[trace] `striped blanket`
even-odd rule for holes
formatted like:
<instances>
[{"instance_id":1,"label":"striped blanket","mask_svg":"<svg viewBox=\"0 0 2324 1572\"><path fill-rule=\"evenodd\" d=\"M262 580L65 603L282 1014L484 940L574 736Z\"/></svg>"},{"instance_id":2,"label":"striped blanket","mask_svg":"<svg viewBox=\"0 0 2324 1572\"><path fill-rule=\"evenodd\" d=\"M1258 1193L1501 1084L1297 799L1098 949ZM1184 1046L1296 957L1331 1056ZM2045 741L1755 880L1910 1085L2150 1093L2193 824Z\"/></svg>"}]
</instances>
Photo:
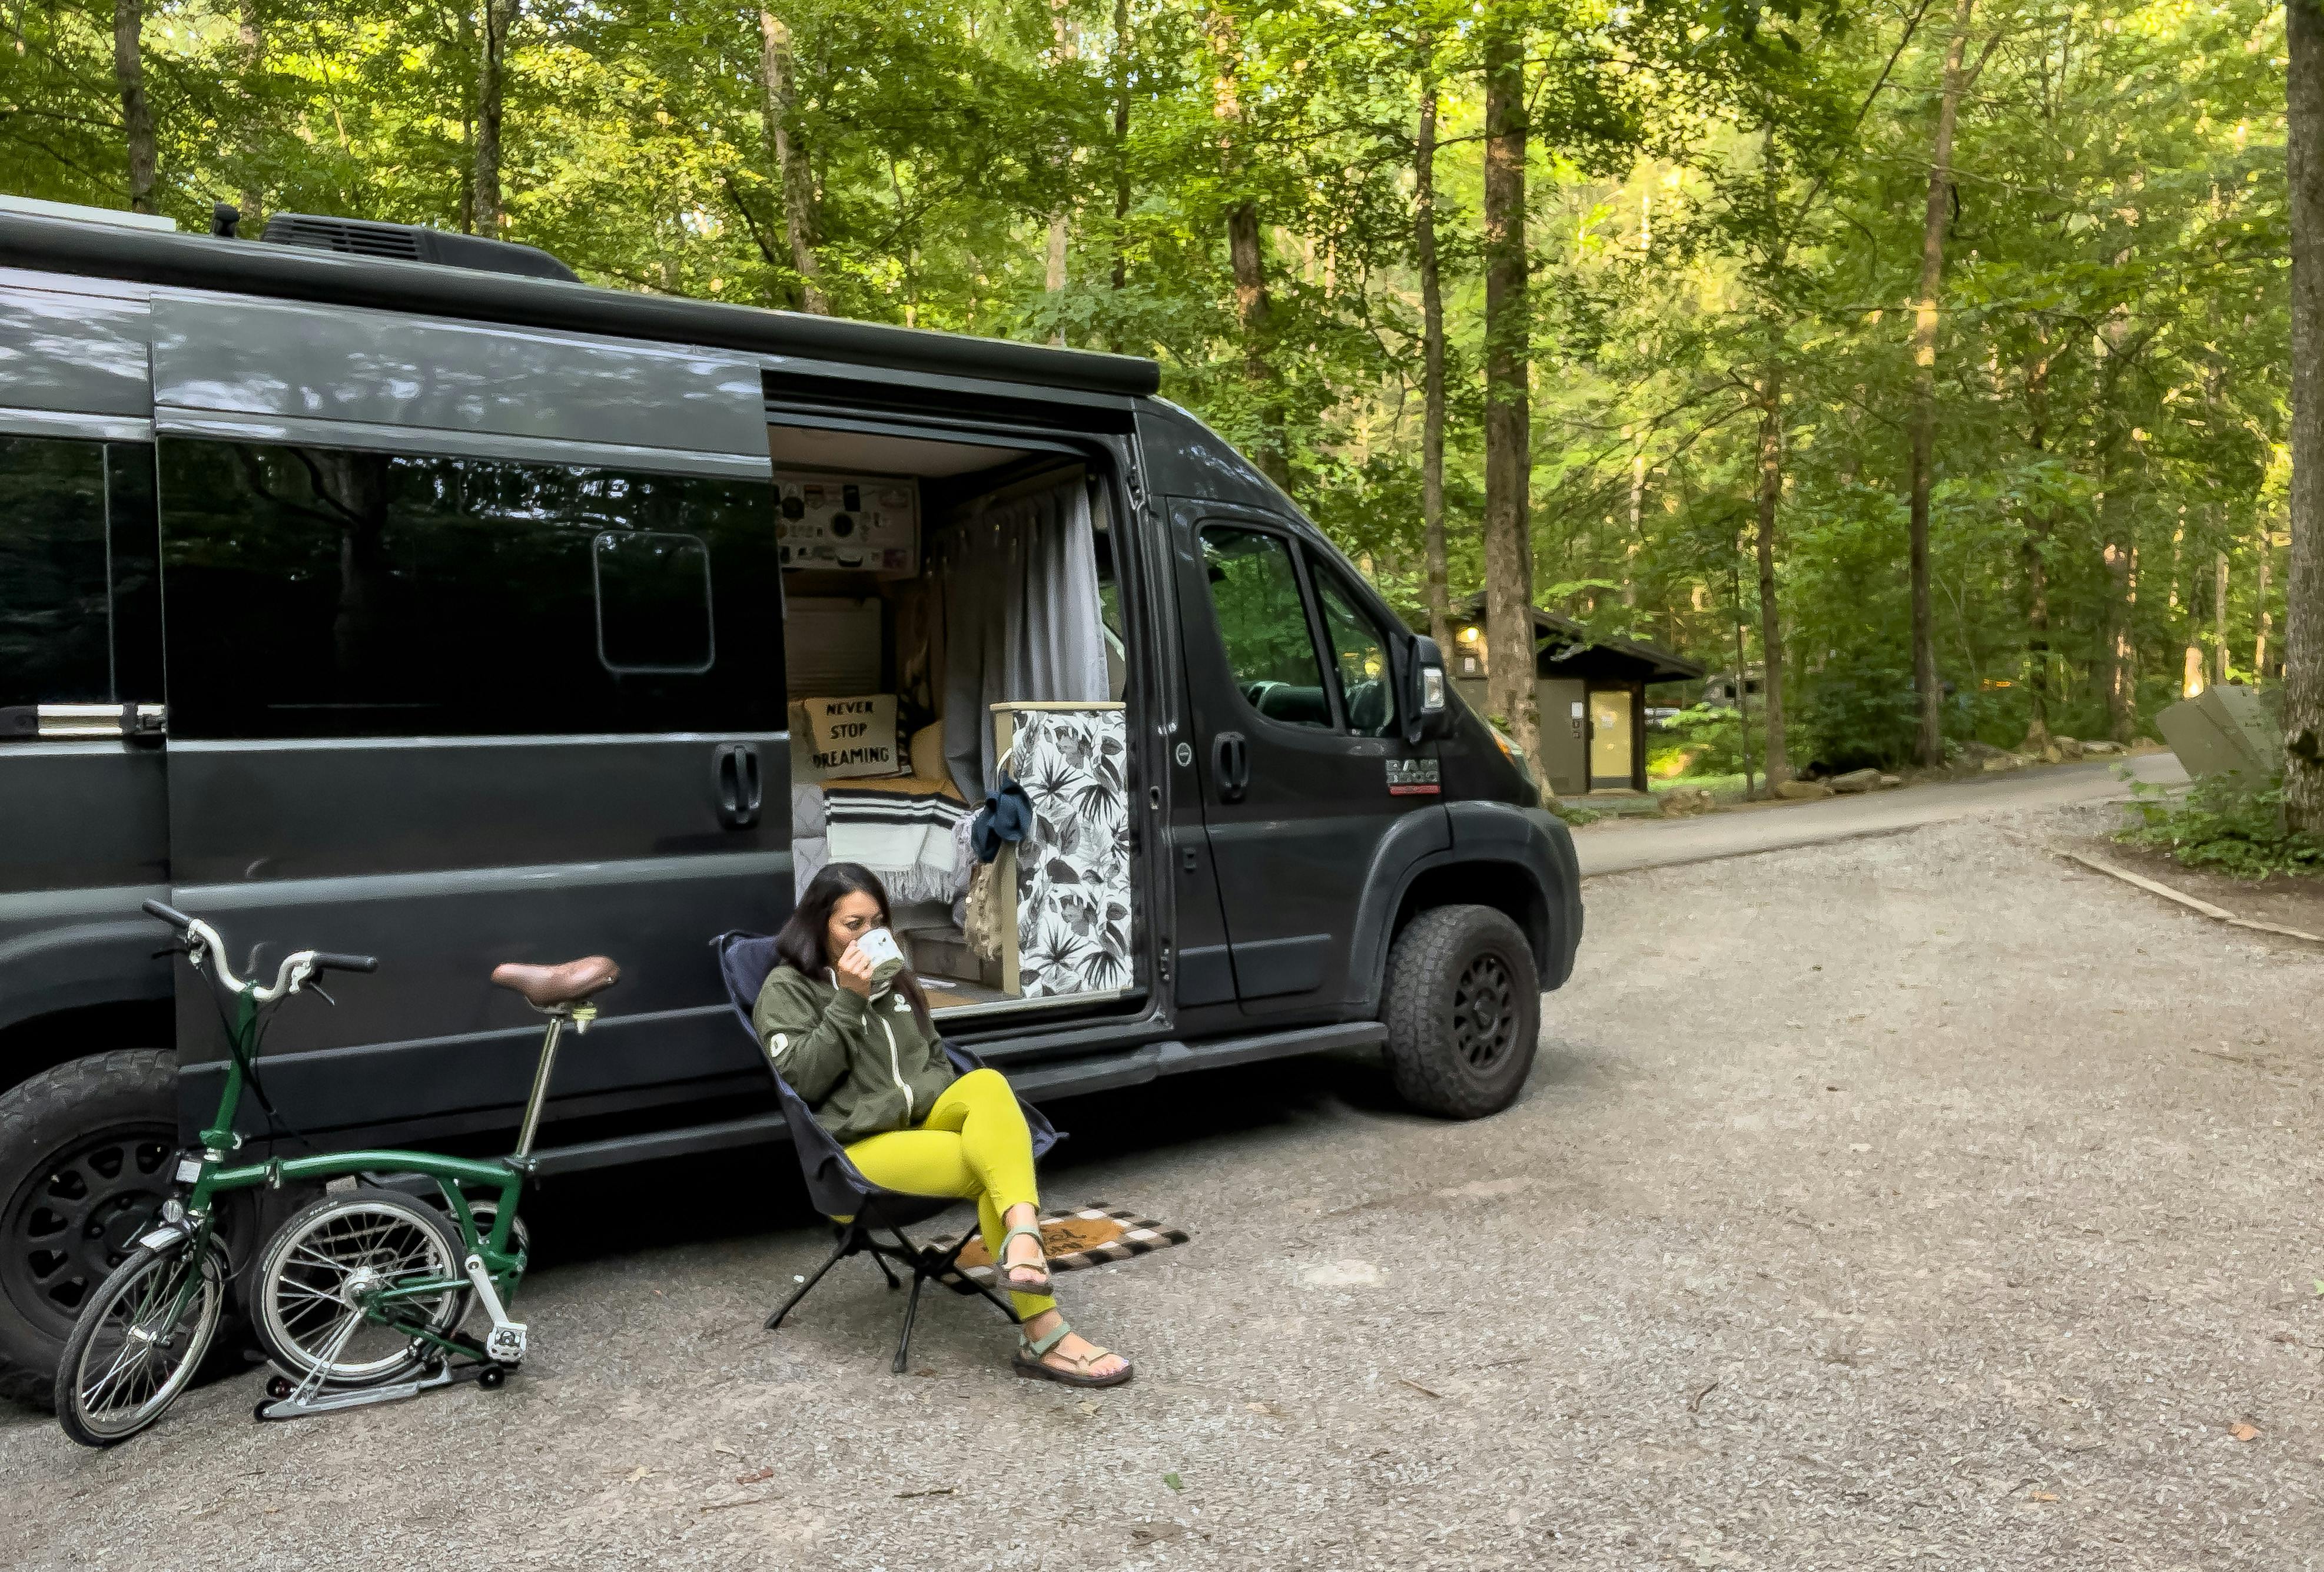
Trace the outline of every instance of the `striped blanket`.
<instances>
[{"instance_id":1,"label":"striped blanket","mask_svg":"<svg viewBox=\"0 0 2324 1572\"><path fill-rule=\"evenodd\" d=\"M970 809L947 791L931 791L927 782L906 778L895 781L824 783L822 793L828 859L860 863L880 875L893 902L952 902L963 887L967 871L958 861L955 827L970 816Z\"/></svg>"}]
</instances>

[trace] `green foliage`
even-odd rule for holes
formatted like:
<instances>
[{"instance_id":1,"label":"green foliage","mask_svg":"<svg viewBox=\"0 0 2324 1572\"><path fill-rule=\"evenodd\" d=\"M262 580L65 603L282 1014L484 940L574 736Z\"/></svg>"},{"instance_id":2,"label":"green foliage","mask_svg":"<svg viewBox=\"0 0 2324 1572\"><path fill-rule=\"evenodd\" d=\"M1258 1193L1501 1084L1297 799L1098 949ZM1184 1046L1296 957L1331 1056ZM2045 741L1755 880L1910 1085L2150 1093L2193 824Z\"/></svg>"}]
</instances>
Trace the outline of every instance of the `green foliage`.
<instances>
[{"instance_id":1,"label":"green foliage","mask_svg":"<svg viewBox=\"0 0 2324 1572\"><path fill-rule=\"evenodd\" d=\"M2324 874L2324 839L2285 828L2281 778L2251 781L2237 772L2200 779L2181 796L2172 797L2117 770L2130 783L2139 823L2118 832L2117 840L2163 850L2188 866L2213 869L2243 879L2262 879L2273 874Z\"/></svg>"},{"instance_id":2,"label":"green foliage","mask_svg":"<svg viewBox=\"0 0 2324 1572\"><path fill-rule=\"evenodd\" d=\"M1250 451L1281 446L1294 496L1416 621L1422 610L1421 310L1413 223L1415 127L1424 83L1442 98L1436 181L1448 375L1444 483L1451 585L1457 599L1482 584L1480 12L1462 0L773 0L792 40L789 140L804 155L817 280L836 312L868 319L1155 356L1167 392ZM1909 741L1913 698L1905 560L1913 317L1934 108L1953 9L1771 0L1494 0L1489 17L1526 32L1535 596L1600 633L1648 637L1720 670L1764 661L1753 535L1764 389L1780 382L1774 589L1798 762L1896 763ZM2262 596L2258 560L2282 526L2289 394L2282 7L2264 0L2093 0L2073 6L1978 5L1967 53L1981 72L1961 106L1938 331L1932 599L1947 737L2014 745L2043 704L2052 730L2087 737L2136 725L2176 696L2186 650L2248 680L2263 627L2284 628L2280 555ZM765 106L760 9L702 0L526 0L509 42L503 168L506 236L551 249L598 284L783 307L801 302ZM198 229L214 200L475 228L478 3L402 0L143 0L145 79L156 119L161 208ZM126 200L113 6L17 5L0 57L0 190L104 206ZM1227 217L1249 202L1256 214L1267 310L1248 314L1227 250ZM2116 633L2129 653L2135 714L2107 709ZM1063 282L1047 265L1053 222L1067 240ZM2037 574L2049 628L2033 633Z\"/></svg>"},{"instance_id":3,"label":"green foliage","mask_svg":"<svg viewBox=\"0 0 2324 1572\"><path fill-rule=\"evenodd\" d=\"M1646 741L1649 776L1739 773L1743 768L1741 717L1733 709L1698 703L1648 728Z\"/></svg>"}]
</instances>

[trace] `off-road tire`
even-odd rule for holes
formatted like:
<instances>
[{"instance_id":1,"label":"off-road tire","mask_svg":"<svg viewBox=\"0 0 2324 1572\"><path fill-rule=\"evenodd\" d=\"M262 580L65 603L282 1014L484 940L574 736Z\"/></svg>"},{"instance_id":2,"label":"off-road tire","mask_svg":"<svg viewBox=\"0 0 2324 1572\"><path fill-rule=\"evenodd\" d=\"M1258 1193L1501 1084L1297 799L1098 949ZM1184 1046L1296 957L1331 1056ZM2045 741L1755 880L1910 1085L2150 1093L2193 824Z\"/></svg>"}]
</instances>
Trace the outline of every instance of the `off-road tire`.
<instances>
[{"instance_id":1,"label":"off-road tire","mask_svg":"<svg viewBox=\"0 0 2324 1572\"><path fill-rule=\"evenodd\" d=\"M1381 1020L1388 1031L1384 1055L1399 1097L1419 1110L1452 1118L1473 1119L1499 1112L1517 1099L1532 1068L1540 1025L1540 992L1532 948L1518 926L1499 910L1471 903L1426 909L1411 919L1391 947L1386 972Z\"/></svg>"},{"instance_id":2,"label":"off-road tire","mask_svg":"<svg viewBox=\"0 0 2324 1572\"><path fill-rule=\"evenodd\" d=\"M0 1247L22 1253L16 1228L24 1208L35 1201L31 1187L42 1184L71 1150L90 1137L110 1132L151 1133L164 1152L161 1170L151 1178L157 1194L169 1188L168 1157L174 1154L179 1093L175 1054L166 1050L138 1049L97 1054L56 1066L0 1094ZM29 1316L15 1296L38 1291L25 1262L0 1262L0 1398L46 1410L52 1403L55 1373L71 1327L70 1308L52 1300ZM87 1291L93 1293L110 1269L88 1273Z\"/></svg>"}]
</instances>

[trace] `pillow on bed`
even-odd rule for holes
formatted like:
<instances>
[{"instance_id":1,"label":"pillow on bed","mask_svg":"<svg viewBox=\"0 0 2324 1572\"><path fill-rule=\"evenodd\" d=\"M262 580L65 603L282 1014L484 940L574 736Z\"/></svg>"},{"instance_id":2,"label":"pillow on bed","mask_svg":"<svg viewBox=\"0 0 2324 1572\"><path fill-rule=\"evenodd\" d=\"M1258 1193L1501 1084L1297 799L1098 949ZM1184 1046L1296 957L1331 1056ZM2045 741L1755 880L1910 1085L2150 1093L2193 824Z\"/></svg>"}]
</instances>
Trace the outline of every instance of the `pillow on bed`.
<instances>
[{"instance_id":1,"label":"pillow on bed","mask_svg":"<svg viewBox=\"0 0 2324 1572\"><path fill-rule=\"evenodd\" d=\"M909 765L899 754L895 695L880 695L844 698L811 698L798 701L806 721L804 730L810 775L821 781L892 776L908 772Z\"/></svg>"},{"instance_id":2,"label":"pillow on bed","mask_svg":"<svg viewBox=\"0 0 2324 1572\"><path fill-rule=\"evenodd\" d=\"M949 781L950 772L945 753L944 726L940 720L923 727L912 734L908 747L908 761L911 774L919 779L936 781Z\"/></svg>"}]
</instances>

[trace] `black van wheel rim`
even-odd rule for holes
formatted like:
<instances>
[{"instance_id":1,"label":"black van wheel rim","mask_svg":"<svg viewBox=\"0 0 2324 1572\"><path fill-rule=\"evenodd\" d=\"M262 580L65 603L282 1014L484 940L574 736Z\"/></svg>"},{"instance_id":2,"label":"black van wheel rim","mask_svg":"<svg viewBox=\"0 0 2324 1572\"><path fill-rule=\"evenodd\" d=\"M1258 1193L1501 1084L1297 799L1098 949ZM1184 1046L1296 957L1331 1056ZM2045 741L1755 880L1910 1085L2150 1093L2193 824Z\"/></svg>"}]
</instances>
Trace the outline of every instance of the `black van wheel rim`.
<instances>
[{"instance_id":1,"label":"black van wheel rim","mask_svg":"<svg viewBox=\"0 0 2324 1572\"><path fill-rule=\"evenodd\" d=\"M37 1327L60 1338L69 1335L81 1304L111 1271L129 1253L168 1196L174 1131L162 1126L137 1126L98 1133L69 1145L40 1166L20 1188L6 1222L6 1254L0 1261L0 1286L20 1314Z\"/></svg>"},{"instance_id":2,"label":"black van wheel rim","mask_svg":"<svg viewBox=\"0 0 2324 1572\"><path fill-rule=\"evenodd\" d=\"M1506 1058L1514 1043L1519 1018L1513 975L1507 962L1499 955L1489 951L1472 958L1461 975L1454 994L1453 1017L1455 1048L1462 1059L1473 1070L1489 1070Z\"/></svg>"}]
</instances>

